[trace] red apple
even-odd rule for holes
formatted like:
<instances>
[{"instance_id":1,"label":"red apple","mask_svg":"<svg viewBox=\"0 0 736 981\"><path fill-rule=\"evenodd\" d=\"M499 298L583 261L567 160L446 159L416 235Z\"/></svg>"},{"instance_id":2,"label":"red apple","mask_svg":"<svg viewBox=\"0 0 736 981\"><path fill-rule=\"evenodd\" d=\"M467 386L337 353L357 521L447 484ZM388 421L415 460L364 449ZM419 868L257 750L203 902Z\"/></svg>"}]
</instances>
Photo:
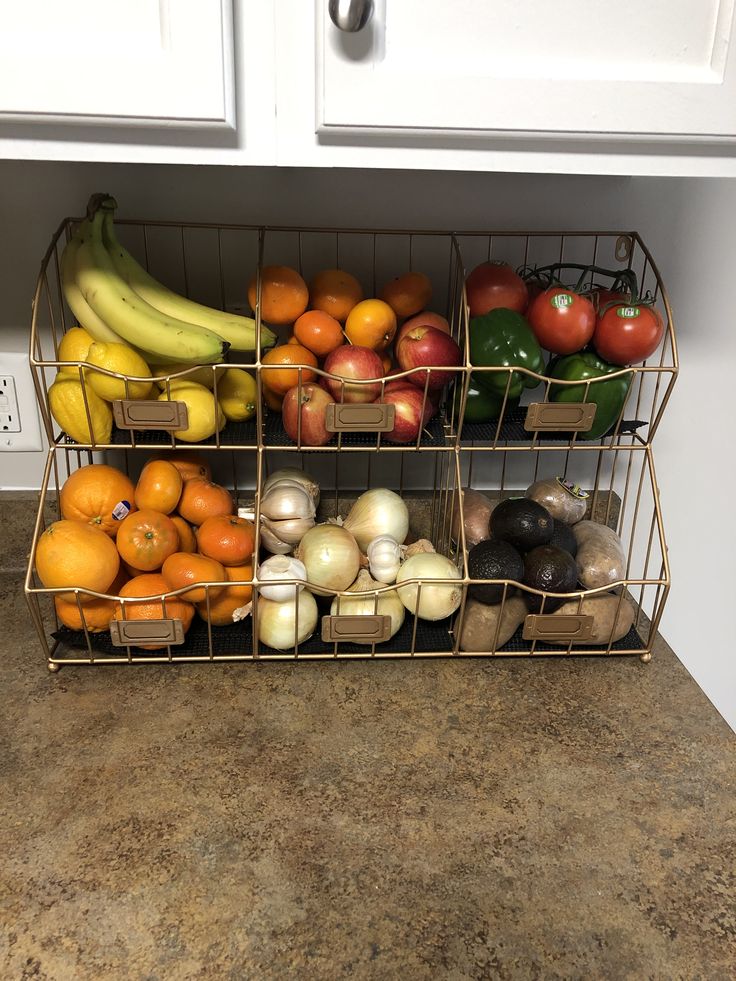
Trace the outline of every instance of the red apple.
<instances>
[{"instance_id":1,"label":"red apple","mask_svg":"<svg viewBox=\"0 0 736 981\"><path fill-rule=\"evenodd\" d=\"M425 311L407 320L400 326L393 343L396 347L406 332L415 327L422 326L430 326L434 327L449 335L451 332L448 320L435 312Z\"/></svg>"},{"instance_id":2,"label":"red apple","mask_svg":"<svg viewBox=\"0 0 736 981\"><path fill-rule=\"evenodd\" d=\"M419 367L456 367L462 365L462 353L456 342L448 335L434 327L419 326L407 331L396 349L396 358L403 371ZM442 388L455 376L455 372L434 370L429 372L429 389L438 390ZM407 380L422 389L425 385L427 372L420 371L407 376Z\"/></svg>"},{"instance_id":3,"label":"red apple","mask_svg":"<svg viewBox=\"0 0 736 981\"><path fill-rule=\"evenodd\" d=\"M431 418L433 413L429 398L425 402L423 392L413 386L403 385L398 381L389 384L393 387L388 391L389 385L381 401L385 404L393 404L395 408L394 428L385 434L385 438L389 441L402 444L416 442L421 430Z\"/></svg>"},{"instance_id":4,"label":"red apple","mask_svg":"<svg viewBox=\"0 0 736 981\"><path fill-rule=\"evenodd\" d=\"M466 280L466 294L471 317L479 316L497 308L506 308L522 313L526 311L529 299L527 286L523 279L506 262L486 261L474 268Z\"/></svg>"},{"instance_id":5,"label":"red apple","mask_svg":"<svg viewBox=\"0 0 736 981\"><path fill-rule=\"evenodd\" d=\"M299 386L295 386L288 391L284 397L282 408L283 425L290 438L301 445L314 446L322 446L329 442L335 434L325 429L325 418L327 405L335 403L333 397L315 382L301 385L301 400L299 396ZM301 418L301 431L298 430Z\"/></svg>"},{"instance_id":6,"label":"red apple","mask_svg":"<svg viewBox=\"0 0 736 981\"><path fill-rule=\"evenodd\" d=\"M324 363L324 371L339 377L326 379L328 388L337 403L371 403L380 395L381 389L380 381L370 384L343 384L339 378L361 380L380 379L385 376L382 360L378 353L369 348L355 345L343 345L330 353Z\"/></svg>"},{"instance_id":7,"label":"red apple","mask_svg":"<svg viewBox=\"0 0 736 981\"><path fill-rule=\"evenodd\" d=\"M408 377L391 380L385 384L384 394L402 390L416 391L417 387L409 382ZM440 392L428 388L427 395L427 407L430 419L436 415L439 409L440 397ZM423 394L423 388L418 390ZM380 398L376 401L383 401Z\"/></svg>"}]
</instances>

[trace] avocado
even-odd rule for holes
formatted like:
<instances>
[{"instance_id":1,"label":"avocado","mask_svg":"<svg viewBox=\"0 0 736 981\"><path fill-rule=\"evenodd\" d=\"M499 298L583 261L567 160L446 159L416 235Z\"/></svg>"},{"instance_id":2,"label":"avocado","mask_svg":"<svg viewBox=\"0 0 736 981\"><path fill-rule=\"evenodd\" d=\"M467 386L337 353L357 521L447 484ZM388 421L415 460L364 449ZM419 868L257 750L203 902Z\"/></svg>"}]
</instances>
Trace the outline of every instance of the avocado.
<instances>
[{"instance_id":1,"label":"avocado","mask_svg":"<svg viewBox=\"0 0 736 981\"><path fill-rule=\"evenodd\" d=\"M478 542L468 553L468 571L471 579L510 579L522 582L524 575L524 562L520 554L513 546L506 542L492 539ZM495 604L502 602L504 590L503 584L475 583L469 587L470 596L484 604ZM514 587L508 587L507 597L514 593Z\"/></svg>"},{"instance_id":2,"label":"avocado","mask_svg":"<svg viewBox=\"0 0 736 981\"><path fill-rule=\"evenodd\" d=\"M545 591L559 593L568 593L576 589L578 578L578 572L576 560L567 552L553 545L543 545L533 549L524 557L524 583L533 588ZM525 594L527 605L532 612L539 612L542 608L542 597L535 594ZM543 613L553 613L565 600L546 597Z\"/></svg>"},{"instance_id":3,"label":"avocado","mask_svg":"<svg viewBox=\"0 0 736 981\"><path fill-rule=\"evenodd\" d=\"M553 545L567 552L574 557L576 556L578 547L577 540L570 526L555 517L553 534L548 544Z\"/></svg>"},{"instance_id":4,"label":"avocado","mask_svg":"<svg viewBox=\"0 0 736 981\"><path fill-rule=\"evenodd\" d=\"M524 498L510 498L498 504L491 515L490 529L493 538L509 543L522 553L549 542L554 530L554 521L546 508L534 501Z\"/></svg>"}]
</instances>

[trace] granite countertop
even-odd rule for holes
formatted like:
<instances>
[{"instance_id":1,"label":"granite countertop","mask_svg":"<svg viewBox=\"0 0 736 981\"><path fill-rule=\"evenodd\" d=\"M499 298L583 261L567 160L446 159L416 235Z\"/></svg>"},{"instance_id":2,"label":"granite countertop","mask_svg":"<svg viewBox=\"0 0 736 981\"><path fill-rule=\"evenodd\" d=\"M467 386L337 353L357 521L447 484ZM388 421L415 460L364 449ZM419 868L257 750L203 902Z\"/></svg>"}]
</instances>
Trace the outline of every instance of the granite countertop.
<instances>
[{"instance_id":1,"label":"granite countertop","mask_svg":"<svg viewBox=\"0 0 736 981\"><path fill-rule=\"evenodd\" d=\"M736 972L736 839L734 821L736 739L668 647L661 641L649 666L635 658L451 660L407 662L64 668L57 676L47 673L22 594L22 574L10 561L2 578L0 653L3 699L0 768L4 813L0 828L0 976L7 979L194 978L663 978L731 979ZM13 507L3 505L4 555L23 556L6 545L31 539Z\"/></svg>"}]
</instances>

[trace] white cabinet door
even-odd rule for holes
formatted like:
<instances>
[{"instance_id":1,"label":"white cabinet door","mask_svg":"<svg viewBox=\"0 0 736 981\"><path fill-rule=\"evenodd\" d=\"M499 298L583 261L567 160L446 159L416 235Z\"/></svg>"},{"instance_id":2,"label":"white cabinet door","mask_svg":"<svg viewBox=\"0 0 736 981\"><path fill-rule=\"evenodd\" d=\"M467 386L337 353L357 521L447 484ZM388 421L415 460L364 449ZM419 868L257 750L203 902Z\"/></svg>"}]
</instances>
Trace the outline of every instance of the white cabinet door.
<instances>
[{"instance_id":1,"label":"white cabinet door","mask_svg":"<svg viewBox=\"0 0 736 981\"><path fill-rule=\"evenodd\" d=\"M593 134L602 140L710 142L736 139L736 55L731 40L734 0L493 0L376 0L373 18L361 32L352 35L338 31L327 16L327 0L317 0L317 133L328 138L361 134L368 143L386 136L441 135L445 143L482 137L501 146L512 136L531 134L558 141L578 134Z\"/></svg>"},{"instance_id":2,"label":"white cabinet door","mask_svg":"<svg viewBox=\"0 0 736 981\"><path fill-rule=\"evenodd\" d=\"M228 130L234 127L232 0L22 0L4 4L0 32L0 124L30 122L105 124L125 128L141 126L195 128Z\"/></svg>"}]
</instances>

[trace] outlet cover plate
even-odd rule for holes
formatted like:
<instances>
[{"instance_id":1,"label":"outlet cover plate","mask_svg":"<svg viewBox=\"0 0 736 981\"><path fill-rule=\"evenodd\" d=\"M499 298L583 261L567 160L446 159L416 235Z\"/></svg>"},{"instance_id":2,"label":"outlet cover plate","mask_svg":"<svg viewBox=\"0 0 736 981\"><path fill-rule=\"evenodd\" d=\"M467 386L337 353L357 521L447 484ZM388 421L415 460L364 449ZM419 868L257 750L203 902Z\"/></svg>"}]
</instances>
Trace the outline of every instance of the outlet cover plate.
<instances>
[{"instance_id":1,"label":"outlet cover plate","mask_svg":"<svg viewBox=\"0 0 736 981\"><path fill-rule=\"evenodd\" d=\"M28 354L21 352L0 352L0 390L3 394L0 404L0 451L13 452L23 451L27 452L42 451L43 447L39 414Z\"/></svg>"}]
</instances>

